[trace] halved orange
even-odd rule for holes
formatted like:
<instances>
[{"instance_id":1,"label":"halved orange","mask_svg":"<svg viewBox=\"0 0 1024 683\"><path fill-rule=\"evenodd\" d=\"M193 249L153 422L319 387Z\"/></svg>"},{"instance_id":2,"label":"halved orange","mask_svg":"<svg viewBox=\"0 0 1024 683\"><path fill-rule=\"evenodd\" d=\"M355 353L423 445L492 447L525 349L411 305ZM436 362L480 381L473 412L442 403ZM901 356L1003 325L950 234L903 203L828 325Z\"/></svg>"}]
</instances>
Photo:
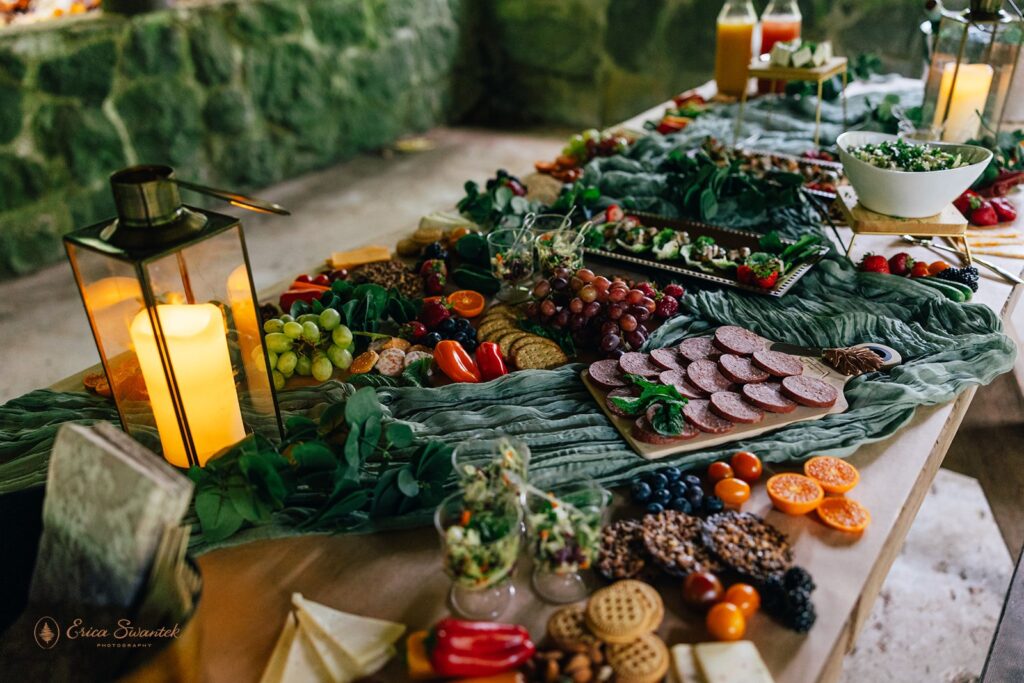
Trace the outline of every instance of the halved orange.
<instances>
[{"instance_id":1,"label":"halved orange","mask_svg":"<svg viewBox=\"0 0 1024 683\"><path fill-rule=\"evenodd\" d=\"M870 514L864 506L853 500L842 497L831 497L821 502L817 509L817 513L822 522L831 527L844 532L855 533L863 532L871 520Z\"/></svg>"},{"instance_id":2,"label":"halved orange","mask_svg":"<svg viewBox=\"0 0 1024 683\"><path fill-rule=\"evenodd\" d=\"M859 481L859 472L854 466L842 459L830 456L815 456L804 463L804 473L819 483L826 493L833 494L843 494L855 487Z\"/></svg>"},{"instance_id":3,"label":"halved orange","mask_svg":"<svg viewBox=\"0 0 1024 683\"><path fill-rule=\"evenodd\" d=\"M459 290L454 292L446 297L447 301L458 314L466 318L472 318L478 316L483 312L486 303L484 296L478 292L471 290Z\"/></svg>"},{"instance_id":4,"label":"halved orange","mask_svg":"<svg viewBox=\"0 0 1024 683\"><path fill-rule=\"evenodd\" d=\"M795 515L804 515L817 508L824 498L824 492L821 486L811 478L795 473L780 473L769 478L766 484L766 490L775 507L786 514Z\"/></svg>"}]
</instances>

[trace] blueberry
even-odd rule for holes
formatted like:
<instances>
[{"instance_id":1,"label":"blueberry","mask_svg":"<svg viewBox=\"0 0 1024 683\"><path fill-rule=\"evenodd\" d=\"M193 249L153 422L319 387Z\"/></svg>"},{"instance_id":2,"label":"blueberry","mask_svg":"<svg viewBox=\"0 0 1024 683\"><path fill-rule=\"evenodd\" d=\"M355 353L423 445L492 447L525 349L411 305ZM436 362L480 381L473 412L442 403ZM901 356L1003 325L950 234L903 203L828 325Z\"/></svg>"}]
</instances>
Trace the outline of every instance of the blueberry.
<instances>
[{"instance_id":1,"label":"blueberry","mask_svg":"<svg viewBox=\"0 0 1024 683\"><path fill-rule=\"evenodd\" d=\"M461 331L457 331L452 333L448 338L461 344L463 344L467 341L467 337L465 333Z\"/></svg>"},{"instance_id":2,"label":"blueberry","mask_svg":"<svg viewBox=\"0 0 1024 683\"><path fill-rule=\"evenodd\" d=\"M464 332L469 332L473 330L472 323L468 319L464 318L457 318L456 323L457 329Z\"/></svg>"},{"instance_id":3,"label":"blueberry","mask_svg":"<svg viewBox=\"0 0 1024 683\"><path fill-rule=\"evenodd\" d=\"M724 510L724 503L722 499L714 495L710 495L705 498L703 502L703 510L706 515L714 514Z\"/></svg>"},{"instance_id":4,"label":"blueberry","mask_svg":"<svg viewBox=\"0 0 1024 683\"><path fill-rule=\"evenodd\" d=\"M683 481L689 486L701 487L701 481L699 477L692 474L688 474L683 477Z\"/></svg>"},{"instance_id":5,"label":"blueberry","mask_svg":"<svg viewBox=\"0 0 1024 683\"><path fill-rule=\"evenodd\" d=\"M447 252L440 242L433 242L424 249L423 256L429 259L442 259L447 256Z\"/></svg>"},{"instance_id":6,"label":"blueberry","mask_svg":"<svg viewBox=\"0 0 1024 683\"><path fill-rule=\"evenodd\" d=\"M436 332L432 332L423 337L423 343L427 346L431 348L435 347L442 339L441 335Z\"/></svg>"},{"instance_id":7,"label":"blueberry","mask_svg":"<svg viewBox=\"0 0 1024 683\"><path fill-rule=\"evenodd\" d=\"M658 469L658 473L663 474L670 483L679 480L682 475L680 470L676 467L669 466Z\"/></svg>"},{"instance_id":8,"label":"blueberry","mask_svg":"<svg viewBox=\"0 0 1024 683\"><path fill-rule=\"evenodd\" d=\"M650 498L651 502L656 502L662 504L663 506L668 504L672 498L671 493L667 489L663 488L654 490Z\"/></svg>"},{"instance_id":9,"label":"blueberry","mask_svg":"<svg viewBox=\"0 0 1024 683\"><path fill-rule=\"evenodd\" d=\"M659 473L654 473L649 476L648 481L652 489L656 491L664 489L667 487L668 481L664 475Z\"/></svg>"},{"instance_id":10,"label":"blueberry","mask_svg":"<svg viewBox=\"0 0 1024 683\"><path fill-rule=\"evenodd\" d=\"M646 505L646 514L658 514L664 511L664 507L661 503L653 502Z\"/></svg>"},{"instance_id":11,"label":"blueberry","mask_svg":"<svg viewBox=\"0 0 1024 683\"><path fill-rule=\"evenodd\" d=\"M693 508L690 502L684 498L678 497L672 500L669 504L669 509L678 511L687 514L692 514Z\"/></svg>"},{"instance_id":12,"label":"blueberry","mask_svg":"<svg viewBox=\"0 0 1024 683\"><path fill-rule=\"evenodd\" d=\"M641 504L648 502L651 496L652 491L648 483L643 481L636 481L632 484L631 491L631 496L634 503Z\"/></svg>"},{"instance_id":13,"label":"blueberry","mask_svg":"<svg viewBox=\"0 0 1024 683\"><path fill-rule=\"evenodd\" d=\"M688 488L685 482L681 481L673 481L669 486L669 490L673 497L684 497Z\"/></svg>"},{"instance_id":14,"label":"blueberry","mask_svg":"<svg viewBox=\"0 0 1024 683\"><path fill-rule=\"evenodd\" d=\"M467 339L461 344L468 353L472 353L476 350L478 345L476 339Z\"/></svg>"},{"instance_id":15,"label":"blueberry","mask_svg":"<svg viewBox=\"0 0 1024 683\"><path fill-rule=\"evenodd\" d=\"M692 487L687 490L685 497L695 508L700 506L704 497L703 489Z\"/></svg>"},{"instance_id":16,"label":"blueberry","mask_svg":"<svg viewBox=\"0 0 1024 683\"><path fill-rule=\"evenodd\" d=\"M456 321L452 318L447 318L437 325L437 330L442 333L449 334L456 332L457 328Z\"/></svg>"}]
</instances>

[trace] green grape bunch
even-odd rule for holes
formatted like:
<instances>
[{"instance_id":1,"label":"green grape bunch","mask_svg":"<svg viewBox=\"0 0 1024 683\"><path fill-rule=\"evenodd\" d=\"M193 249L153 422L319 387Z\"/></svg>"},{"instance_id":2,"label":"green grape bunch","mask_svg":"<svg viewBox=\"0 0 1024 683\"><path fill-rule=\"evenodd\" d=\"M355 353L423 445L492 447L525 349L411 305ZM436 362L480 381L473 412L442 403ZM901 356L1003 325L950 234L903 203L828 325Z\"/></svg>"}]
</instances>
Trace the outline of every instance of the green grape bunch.
<instances>
[{"instance_id":1,"label":"green grape bunch","mask_svg":"<svg viewBox=\"0 0 1024 683\"><path fill-rule=\"evenodd\" d=\"M289 378L296 374L300 376L311 376L320 383L332 378L335 369L347 370L353 361L352 349L354 344L353 332L346 326L341 324L341 315L335 308L326 308L320 314L308 313L295 318L287 314L266 321L263 326L266 346L276 389L281 390ZM256 348L253 353L260 353L262 349Z\"/></svg>"}]
</instances>

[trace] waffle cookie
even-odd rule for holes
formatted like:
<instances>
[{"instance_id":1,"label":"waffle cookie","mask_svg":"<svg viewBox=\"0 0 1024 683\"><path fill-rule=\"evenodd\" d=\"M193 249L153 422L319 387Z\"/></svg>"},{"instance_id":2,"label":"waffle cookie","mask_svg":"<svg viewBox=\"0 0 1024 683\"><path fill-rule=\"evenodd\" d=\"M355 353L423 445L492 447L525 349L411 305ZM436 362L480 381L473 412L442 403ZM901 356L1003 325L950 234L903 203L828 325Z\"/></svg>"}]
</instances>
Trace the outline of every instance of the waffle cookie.
<instances>
[{"instance_id":1,"label":"waffle cookie","mask_svg":"<svg viewBox=\"0 0 1024 683\"><path fill-rule=\"evenodd\" d=\"M610 643L628 643L651 631L659 625L664 613L664 608L660 597L655 590L648 585L638 581L627 580L618 582L596 592L592 595L585 609L585 622L590 631L601 640Z\"/></svg>"},{"instance_id":2,"label":"waffle cookie","mask_svg":"<svg viewBox=\"0 0 1024 683\"><path fill-rule=\"evenodd\" d=\"M560 649L570 652L587 652L599 644L598 640L589 630L586 625L585 610L580 604L562 608L553 613L547 623L547 633L549 637Z\"/></svg>"},{"instance_id":3,"label":"waffle cookie","mask_svg":"<svg viewBox=\"0 0 1024 683\"><path fill-rule=\"evenodd\" d=\"M606 650L607 661L614 672L616 683L654 683L661 680L667 673L670 661L668 649L662 640L656 635L648 633L641 636L632 642L620 644L610 644Z\"/></svg>"}]
</instances>

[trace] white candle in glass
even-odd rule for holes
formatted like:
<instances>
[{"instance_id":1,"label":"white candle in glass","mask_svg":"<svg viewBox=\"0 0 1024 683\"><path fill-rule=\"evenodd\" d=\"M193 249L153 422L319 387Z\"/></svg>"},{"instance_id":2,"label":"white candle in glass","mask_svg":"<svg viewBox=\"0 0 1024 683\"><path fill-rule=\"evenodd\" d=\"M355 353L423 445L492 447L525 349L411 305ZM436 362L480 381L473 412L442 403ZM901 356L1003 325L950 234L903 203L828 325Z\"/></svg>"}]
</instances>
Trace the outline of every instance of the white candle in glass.
<instances>
[{"instance_id":1,"label":"white candle in glass","mask_svg":"<svg viewBox=\"0 0 1024 683\"><path fill-rule=\"evenodd\" d=\"M933 124L937 128L942 124L948 103L949 112L946 117L941 140L948 142L964 142L978 136L981 126L979 114L984 112L994 73L993 68L987 64L960 64L959 70L954 62L944 66ZM954 73L956 78L954 88Z\"/></svg>"}]
</instances>

